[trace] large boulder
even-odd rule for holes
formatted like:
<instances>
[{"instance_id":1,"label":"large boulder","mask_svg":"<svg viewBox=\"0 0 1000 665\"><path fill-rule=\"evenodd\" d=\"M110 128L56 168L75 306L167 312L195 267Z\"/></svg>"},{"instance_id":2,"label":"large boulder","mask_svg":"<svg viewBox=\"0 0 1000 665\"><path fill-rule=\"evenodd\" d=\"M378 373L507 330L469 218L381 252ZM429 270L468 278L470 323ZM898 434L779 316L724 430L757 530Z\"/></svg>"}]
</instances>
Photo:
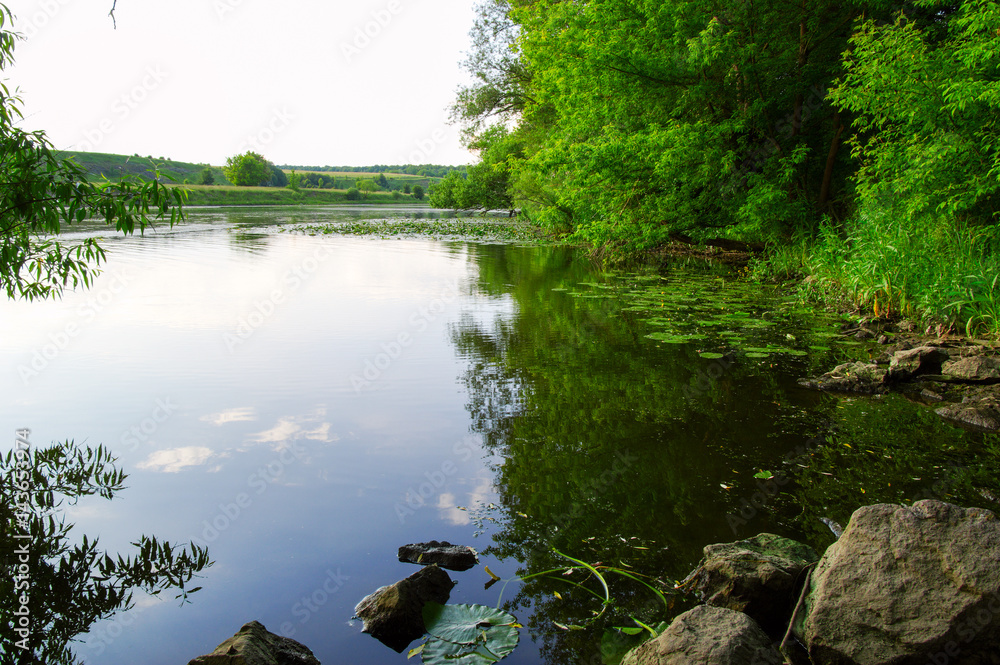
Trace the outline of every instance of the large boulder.
<instances>
[{"instance_id":1,"label":"large boulder","mask_svg":"<svg viewBox=\"0 0 1000 665\"><path fill-rule=\"evenodd\" d=\"M478 556L473 547L454 545L446 541L432 541L425 543L408 544L400 547L398 551L398 561L424 565L435 564L442 568L457 571L464 571L472 568L478 564Z\"/></svg>"},{"instance_id":2,"label":"large boulder","mask_svg":"<svg viewBox=\"0 0 1000 665\"><path fill-rule=\"evenodd\" d=\"M943 349L931 346L923 346L912 349L897 351L892 357L888 372L888 380L893 381L906 381L918 375L925 374L940 374L943 362L947 361L949 357L947 352Z\"/></svg>"},{"instance_id":3,"label":"large boulder","mask_svg":"<svg viewBox=\"0 0 1000 665\"><path fill-rule=\"evenodd\" d=\"M976 383L1000 383L1000 359L991 356L973 355L974 356L963 357L945 363L941 370L944 375L954 380Z\"/></svg>"},{"instance_id":4,"label":"large boulder","mask_svg":"<svg viewBox=\"0 0 1000 665\"><path fill-rule=\"evenodd\" d=\"M219 645L212 653L191 660L188 665L321 665L319 661L308 648L294 640L271 633L259 622L251 621L243 626L239 632Z\"/></svg>"},{"instance_id":5,"label":"large boulder","mask_svg":"<svg viewBox=\"0 0 1000 665\"><path fill-rule=\"evenodd\" d=\"M689 577L692 589L702 594L707 604L743 612L755 620L763 629L774 637L783 635L804 581L803 570L810 564L818 560L820 556L807 545L772 534L763 533L749 539L730 543L707 545L703 551L703 558L698 567Z\"/></svg>"},{"instance_id":6,"label":"large boulder","mask_svg":"<svg viewBox=\"0 0 1000 665\"><path fill-rule=\"evenodd\" d=\"M780 665L783 661L769 638L759 626L745 614L733 610L705 605L700 605L676 618L663 633L626 654L620 665Z\"/></svg>"},{"instance_id":7,"label":"large boulder","mask_svg":"<svg viewBox=\"0 0 1000 665\"><path fill-rule=\"evenodd\" d=\"M419 638L426 632L422 614L424 606L428 601L446 605L454 583L445 571L435 565L429 565L405 579L388 586L382 587L360 601L355 609L355 615L363 620L363 631L370 634L387 646L400 653L414 640Z\"/></svg>"},{"instance_id":8,"label":"large boulder","mask_svg":"<svg viewBox=\"0 0 1000 665\"><path fill-rule=\"evenodd\" d=\"M813 572L799 633L815 665L924 665L928 663L995 663L1000 649L1000 523L991 511L975 508L966 509L934 500L923 500L909 507L883 504L864 507L855 512L839 540L830 546Z\"/></svg>"}]
</instances>

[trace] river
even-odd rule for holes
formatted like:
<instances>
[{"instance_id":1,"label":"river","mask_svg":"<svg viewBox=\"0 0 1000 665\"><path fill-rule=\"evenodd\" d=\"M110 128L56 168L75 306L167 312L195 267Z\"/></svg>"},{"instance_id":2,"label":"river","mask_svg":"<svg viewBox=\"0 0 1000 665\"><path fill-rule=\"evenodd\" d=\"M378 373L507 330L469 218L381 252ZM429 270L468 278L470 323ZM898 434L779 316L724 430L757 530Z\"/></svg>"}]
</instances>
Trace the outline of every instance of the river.
<instances>
[{"instance_id":1,"label":"river","mask_svg":"<svg viewBox=\"0 0 1000 665\"><path fill-rule=\"evenodd\" d=\"M399 545L434 539L472 545L492 572L504 578L570 563L551 551L652 575L667 587L690 571L704 545L771 531L823 547L834 540L820 516L846 524L852 510L867 503L935 497L996 509L998 440L946 424L925 407L897 397L875 400L831 396L801 389L795 381L872 350L836 334L841 320L800 307L780 291L744 284L726 268L695 262L657 270L607 271L571 248L416 238L370 238L288 232L293 224L342 221L370 215L429 216L422 210L193 209L183 225L133 238L108 238L106 270L89 291L68 292L60 301L0 303L1 421L9 432L29 426L36 446L63 439L110 446L129 476L127 489L111 502L90 498L67 508L68 519L111 551L125 551L140 534L208 545L215 565L204 572L190 605L138 595L135 609L100 623L75 646L84 663L175 665L207 652L252 619L308 645L323 663L403 663L401 656L361 632L352 608L366 595L417 570L395 559ZM507 604L525 626L511 663L600 662L603 629L670 616L690 601L669 595L666 603L622 583L612 588L616 610L589 624L597 603L558 577L483 588L489 577L482 566L457 574L451 603Z\"/></svg>"}]
</instances>

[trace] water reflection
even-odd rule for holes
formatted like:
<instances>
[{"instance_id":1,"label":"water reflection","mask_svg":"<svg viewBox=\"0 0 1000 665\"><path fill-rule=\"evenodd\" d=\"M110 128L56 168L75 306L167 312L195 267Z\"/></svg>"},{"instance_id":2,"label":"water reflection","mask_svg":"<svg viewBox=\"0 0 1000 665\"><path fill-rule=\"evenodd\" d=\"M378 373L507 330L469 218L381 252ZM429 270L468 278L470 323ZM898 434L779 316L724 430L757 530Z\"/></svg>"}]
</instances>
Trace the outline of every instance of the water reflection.
<instances>
[{"instance_id":1,"label":"water reflection","mask_svg":"<svg viewBox=\"0 0 1000 665\"><path fill-rule=\"evenodd\" d=\"M472 427L502 462L494 467L499 506L483 513L499 523L488 551L525 576L566 564L552 548L587 561L625 566L668 582L682 578L694 566L704 545L773 531L824 548L833 539L820 517L846 522L853 510L870 502L911 500L927 495L995 509L997 439L967 434L899 397L881 401L843 399L799 389L796 380L833 362L838 352L826 348L808 357L740 353L737 346L724 358L703 357L700 346L710 349L711 339L685 344L656 344L645 337L652 328L629 295L644 276L594 275L593 267L567 250L558 248L479 247L478 289L486 293L510 295L516 306L515 315L487 321L462 320L452 331L453 342L470 361L464 376ZM505 605L509 611L532 614L529 625L548 663L600 662L603 627L632 625L631 616L650 624L682 610L685 600L674 598L668 607L640 585L618 578L611 592L617 608L588 631L562 631L555 624L584 623L600 605L580 591L569 593L561 580L535 579ZM760 347L810 335L808 319L765 328L755 343ZM665 290L662 297L687 299L696 310L702 303L688 296L699 283L716 278L715 270L685 268L669 280L689 283L690 291ZM780 301L766 298L755 304L763 313L783 307ZM765 470L774 475L771 481L753 477ZM726 296L726 287L713 287L719 299Z\"/></svg>"},{"instance_id":2,"label":"water reflection","mask_svg":"<svg viewBox=\"0 0 1000 665\"><path fill-rule=\"evenodd\" d=\"M631 567L667 584L689 572L705 544L772 531L823 547L831 537L818 517L845 521L854 507L877 500L904 501L928 493L994 509L997 438L967 434L904 400L848 400L803 390L795 380L827 369L851 349L804 341L816 323L771 295L731 283L717 267L695 266L635 274L609 274L568 248L305 236L281 232L281 225L345 220L362 211L295 209L195 210L186 226L110 243L108 270L92 290L47 303L0 303L0 405L8 429L32 424L43 441L71 436L111 445L132 477L132 487L114 511L82 502L73 515L83 532L99 534L110 549L127 547L133 523L170 540L207 543L216 562L194 606L181 609L148 599L87 637L79 652L93 664L124 662L140 647L150 663L177 663L207 652L251 618L304 642L325 662L400 663L400 658L347 623L359 598L414 571L394 559L398 545L434 539L476 545L490 569L507 578L565 564L551 548L585 560ZM540 578L505 588L503 599L538 641L522 638L515 662L588 662L601 656L601 624L588 631L559 631L554 623L587 623L594 601L560 581ZM683 608L682 598L667 608L644 588L618 576L612 593L618 609L602 618L608 625L627 625L630 615L653 621ZM496 604L499 589L483 590L483 571L462 572L451 601ZM808 355L746 351L793 344L820 347ZM733 323L745 314L768 319L756 327ZM753 477L764 470L780 476L782 483ZM38 352L37 374L21 378ZM695 338L667 341L675 329ZM733 318L715 317L720 302Z\"/></svg>"}]
</instances>

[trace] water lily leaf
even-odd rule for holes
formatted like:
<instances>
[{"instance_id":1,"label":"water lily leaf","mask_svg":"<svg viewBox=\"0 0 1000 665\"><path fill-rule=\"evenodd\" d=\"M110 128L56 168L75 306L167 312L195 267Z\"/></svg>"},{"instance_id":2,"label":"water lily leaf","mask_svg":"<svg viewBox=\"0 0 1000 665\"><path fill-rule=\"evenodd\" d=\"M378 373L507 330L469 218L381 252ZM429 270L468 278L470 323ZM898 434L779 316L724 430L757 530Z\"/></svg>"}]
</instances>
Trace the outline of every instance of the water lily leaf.
<instances>
[{"instance_id":1,"label":"water lily leaf","mask_svg":"<svg viewBox=\"0 0 1000 665\"><path fill-rule=\"evenodd\" d=\"M434 603L427 603L422 614L429 637L423 652L423 662L429 665L479 665L498 661L511 653L518 644L519 636L516 617L501 610L481 605L441 605Z\"/></svg>"},{"instance_id":2,"label":"water lily leaf","mask_svg":"<svg viewBox=\"0 0 1000 665\"><path fill-rule=\"evenodd\" d=\"M700 354L701 358L713 360L717 359L721 359L725 357L725 355L721 353L711 352L704 352Z\"/></svg>"},{"instance_id":3,"label":"water lily leaf","mask_svg":"<svg viewBox=\"0 0 1000 665\"><path fill-rule=\"evenodd\" d=\"M746 353L746 358L754 358L758 359L765 358L769 357L770 354L766 353L752 352L750 353Z\"/></svg>"}]
</instances>

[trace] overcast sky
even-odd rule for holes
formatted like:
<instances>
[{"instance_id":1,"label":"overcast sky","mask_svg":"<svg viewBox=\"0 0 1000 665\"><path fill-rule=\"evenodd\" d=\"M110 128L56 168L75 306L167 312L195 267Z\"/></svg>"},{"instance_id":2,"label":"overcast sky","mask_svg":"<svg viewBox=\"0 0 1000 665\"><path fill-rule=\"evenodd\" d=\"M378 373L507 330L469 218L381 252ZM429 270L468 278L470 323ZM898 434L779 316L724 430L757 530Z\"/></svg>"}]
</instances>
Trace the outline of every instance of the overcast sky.
<instances>
[{"instance_id":1,"label":"overcast sky","mask_svg":"<svg viewBox=\"0 0 1000 665\"><path fill-rule=\"evenodd\" d=\"M3 0L15 15L15 29L27 37L15 50L15 65L2 73L8 86L21 89L25 130L43 129L57 149L148 155L221 165L227 157L253 148L276 164L323 165L361 165L411 163L466 164L475 160L458 142L458 128L447 124L447 110L459 86L469 80L458 64L468 49L475 0L117 0L117 30L107 14L114 0Z\"/></svg>"}]
</instances>

